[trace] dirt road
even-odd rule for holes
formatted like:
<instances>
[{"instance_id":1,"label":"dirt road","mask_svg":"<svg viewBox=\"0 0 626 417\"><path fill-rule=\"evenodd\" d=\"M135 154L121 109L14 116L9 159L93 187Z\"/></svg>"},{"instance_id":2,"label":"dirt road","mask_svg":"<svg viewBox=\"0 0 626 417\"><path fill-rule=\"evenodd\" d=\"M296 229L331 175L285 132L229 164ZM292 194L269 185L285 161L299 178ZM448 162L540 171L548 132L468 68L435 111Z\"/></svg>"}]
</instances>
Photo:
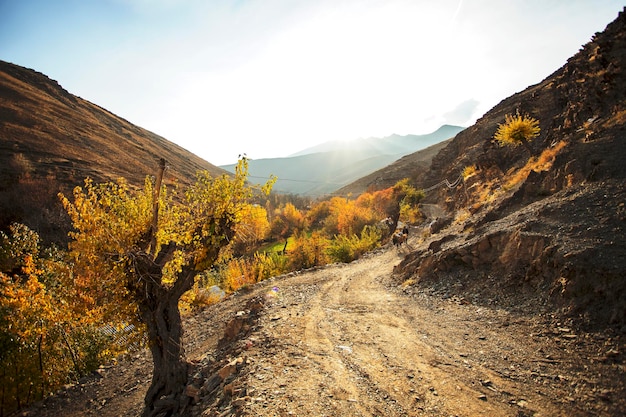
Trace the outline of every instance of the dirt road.
<instances>
[{"instance_id":1,"label":"dirt road","mask_svg":"<svg viewBox=\"0 0 626 417\"><path fill-rule=\"evenodd\" d=\"M546 315L515 313L501 308L478 306L461 299L430 294L427 290L392 285L392 271L409 249L387 247L350 264L342 264L271 279L187 319L185 344L195 372L189 392L196 404L187 413L192 416L597 416L625 415L626 395L621 339L597 334L582 334ZM68 390L29 414L47 416L66 415L137 416L150 378L150 360L141 353ZM241 309L255 300L261 300L253 313ZM229 330L237 317L248 317L235 331ZM225 330L232 335L230 342L217 345Z\"/></svg>"},{"instance_id":2,"label":"dirt road","mask_svg":"<svg viewBox=\"0 0 626 417\"><path fill-rule=\"evenodd\" d=\"M262 331L250 339L264 348L250 350L246 400L240 411L242 415L257 416L392 416L443 415L462 416L585 415L574 397L563 396L563 386L571 382L562 365L569 360L563 347L572 335L565 339L533 335L533 319L513 316L504 311L488 310L453 300L438 300L424 295L417 300L391 292L384 284L402 255L402 250L390 249L348 265L338 265L292 278L282 286L277 283L277 295L261 319Z\"/></svg>"}]
</instances>

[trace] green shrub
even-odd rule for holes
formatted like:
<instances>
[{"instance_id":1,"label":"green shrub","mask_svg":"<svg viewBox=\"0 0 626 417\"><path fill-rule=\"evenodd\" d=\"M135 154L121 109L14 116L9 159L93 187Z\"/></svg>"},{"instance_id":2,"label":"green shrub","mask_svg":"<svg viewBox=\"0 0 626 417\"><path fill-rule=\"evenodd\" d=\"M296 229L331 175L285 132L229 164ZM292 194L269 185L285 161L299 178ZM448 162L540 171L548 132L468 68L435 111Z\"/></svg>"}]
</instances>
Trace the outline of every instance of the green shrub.
<instances>
[{"instance_id":1,"label":"green shrub","mask_svg":"<svg viewBox=\"0 0 626 417\"><path fill-rule=\"evenodd\" d=\"M379 246L381 238L381 234L375 227L365 226L362 231L360 237L354 234L350 236L338 235L331 241L327 249L327 253L332 262L350 262L360 257L365 253Z\"/></svg>"}]
</instances>

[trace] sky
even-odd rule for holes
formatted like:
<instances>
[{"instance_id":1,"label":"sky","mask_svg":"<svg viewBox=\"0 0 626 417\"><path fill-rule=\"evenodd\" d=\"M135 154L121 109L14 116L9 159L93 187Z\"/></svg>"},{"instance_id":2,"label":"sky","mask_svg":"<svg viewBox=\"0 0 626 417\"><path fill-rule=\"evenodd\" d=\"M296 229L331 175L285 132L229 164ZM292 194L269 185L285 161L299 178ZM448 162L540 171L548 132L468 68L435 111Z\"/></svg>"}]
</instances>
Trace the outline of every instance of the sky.
<instances>
[{"instance_id":1,"label":"sky","mask_svg":"<svg viewBox=\"0 0 626 417\"><path fill-rule=\"evenodd\" d=\"M543 80L559 68L625 7L623 0L59 0L0 0L0 59L42 72L71 92L177 144L215 165L233 164L243 154L252 159L283 157L326 141L430 133L445 123L467 127L505 98Z\"/></svg>"}]
</instances>

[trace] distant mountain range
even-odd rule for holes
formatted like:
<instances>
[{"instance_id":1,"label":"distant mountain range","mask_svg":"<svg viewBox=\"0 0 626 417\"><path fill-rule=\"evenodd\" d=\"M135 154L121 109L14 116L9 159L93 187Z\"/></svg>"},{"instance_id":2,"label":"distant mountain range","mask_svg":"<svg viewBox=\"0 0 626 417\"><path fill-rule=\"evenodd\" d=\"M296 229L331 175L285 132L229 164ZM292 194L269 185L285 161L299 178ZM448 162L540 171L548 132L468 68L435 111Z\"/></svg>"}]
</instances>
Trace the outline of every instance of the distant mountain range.
<instances>
[{"instance_id":1,"label":"distant mountain range","mask_svg":"<svg viewBox=\"0 0 626 417\"><path fill-rule=\"evenodd\" d=\"M250 181L262 183L272 175L275 175L278 179L274 187L274 192L313 196L319 196L330 194L347 185L384 167L405 156L437 144L453 137L465 128L458 126L444 125L432 133L421 135L393 135L381 138L363 138L350 141L330 141L295 153L288 157L249 160ZM234 172L235 164L219 166L227 171Z\"/></svg>"}]
</instances>

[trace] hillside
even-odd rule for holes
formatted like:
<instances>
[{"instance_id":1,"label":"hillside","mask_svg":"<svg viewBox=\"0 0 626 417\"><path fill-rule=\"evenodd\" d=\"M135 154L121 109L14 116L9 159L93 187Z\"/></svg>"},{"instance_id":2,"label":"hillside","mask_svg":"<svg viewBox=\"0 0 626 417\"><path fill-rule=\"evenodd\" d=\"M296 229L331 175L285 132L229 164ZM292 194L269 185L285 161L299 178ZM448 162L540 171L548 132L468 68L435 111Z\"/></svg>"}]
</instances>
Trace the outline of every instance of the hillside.
<instances>
[{"instance_id":1,"label":"hillside","mask_svg":"<svg viewBox=\"0 0 626 417\"><path fill-rule=\"evenodd\" d=\"M451 142L453 138L450 138L413 153L406 155L390 164L343 187L337 190L334 194L343 195L352 195L356 196L368 190L381 190L392 186L402 179L407 178L415 182L421 175L428 170L434 157Z\"/></svg>"},{"instance_id":2,"label":"hillside","mask_svg":"<svg viewBox=\"0 0 626 417\"><path fill-rule=\"evenodd\" d=\"M153 133L134 125L102 108L68 92L55 81L38 72L9 63L0 61L0 229L14 221L22 222L36 230L47 240L59 240L64 233L63 218L56 194L60 191L66 192L83 183L85 176L101 182L124 177L133 185L142 185L146 176L155 173L158 159L165 158L170 166L165 181L187 183L192 182L198 170L207 170L217 175L225 172L175 144Z\"/></svg>"},{"instance_id":3,"label":"hillside","mask_svg":"<svg viewBox=\"0 0 626 417\"><path fill-rule=\"evenodd\" d=\"M350 141L333 141L302 150L288 157L250 160L250 174L252 179L258 179L260 183L271 175L277 176L278 180L274 187L274 192L312 196L321 196L332 193L353 182L369 176L374 172L393 163L404 156L426 148L432 148L462 131L463 127L444 125L432 133L421 135L393 135L381 138L366 138ZM234 173L234 165L226 165L221 167ZM423 153L422 156L427 160L432 157L431 153Z\"/></svg>"},{"instance_id":4,"label":"hillside","mask_svg":"<svg viewBox=\"0 0 626 417\"><path fill-rule=\"evenodd\" d=\"M396 271L399 281L409 280L419 287L435 287L446 293L467 296L468 291L479 298L504 299L513 291L527 294L523 302L526 307L548 306L573 317L591 328L606 327L626 330L626 244L624 240L626 214L625 203L626 165L621 161L626 152L626 16L623 12L603 33L599 33L560 69L541 82L504 100L486 114L474 125L459 134L433 158L430 169L415 180L418 185L427 188L444 180L454 181L466 167L473 166L477 171L455 187L439 186L427 193L426 202L442 207L447 214L435 222L429 231L438 237L430 246L407 256ZM531 144L536 155L533 159L523 148L502 148L491 140L505 114L514 114L518 111L529 114L540 121L541 133Z\"/></svg>"}]
</instances>

